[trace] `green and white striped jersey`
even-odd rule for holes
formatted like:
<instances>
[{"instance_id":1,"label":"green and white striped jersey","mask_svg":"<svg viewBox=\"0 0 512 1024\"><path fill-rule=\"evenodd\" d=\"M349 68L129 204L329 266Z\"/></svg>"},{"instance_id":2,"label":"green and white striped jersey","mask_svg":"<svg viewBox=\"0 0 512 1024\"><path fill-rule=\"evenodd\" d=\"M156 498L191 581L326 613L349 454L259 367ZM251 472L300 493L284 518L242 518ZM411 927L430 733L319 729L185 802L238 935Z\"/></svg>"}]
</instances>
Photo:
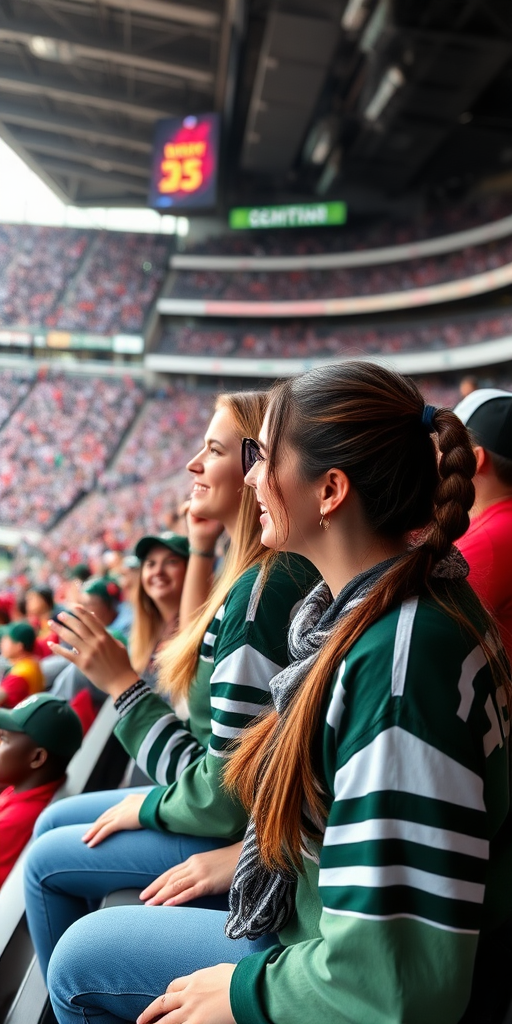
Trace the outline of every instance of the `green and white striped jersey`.
<instances>
[{"instance_id":1,"label":"green and white striped jersey","mask_svg":"<svg viewBox=\"0 0 512 1024\"><path fill-rule=\"evenodd\" d=\"M321 770L327 795L328 817L318 862L310 858L299 881L296 914L280 938L285 947L244 959L234 972L231 1003L237 1024L309 1024L312 1010L328 1024L457 1024L469 999L474 958L485 909L487 921L497 923L512 914L512 892L501 894L501 906L488 906L495 899L493 878L501 878L499 836L509 813L509 725L504 692L497 690L481 647L431 599L411 599L379 620L356 642L336 671L323 714Z\"/></svg>"},{"instance_id":2,"label":"green and white striped jersey","mask_svg":"<svg viewBox=\"0 0 512 1024\"><path fill-rule=\"evenodd\" d=\"M247 818L238 801L227 794L222 785L222 773L230 744L270 702L269 682L287 663L287 632L292 612L317 579L317 573L305 559L284 555L275 559L265 578L258 565L247 571L233 587L205 633L200 652L197 673L189 694L189 721L185 724L171 711L166 701L143 685L116 703L121 717L115 731L121 742L143 771L160 784L148 794L140 814L141 823L146 827L203 836L236 837L244 830Z\"/></svg>"}]
</instances>

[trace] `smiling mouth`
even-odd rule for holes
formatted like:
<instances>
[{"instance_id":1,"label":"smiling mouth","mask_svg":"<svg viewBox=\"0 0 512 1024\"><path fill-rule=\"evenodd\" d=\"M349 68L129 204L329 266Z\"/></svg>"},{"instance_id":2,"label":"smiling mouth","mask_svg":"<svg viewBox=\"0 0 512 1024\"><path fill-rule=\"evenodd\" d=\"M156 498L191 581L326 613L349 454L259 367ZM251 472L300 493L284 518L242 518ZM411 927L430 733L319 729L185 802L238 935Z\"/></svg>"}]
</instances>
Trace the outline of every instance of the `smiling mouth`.
<instances>
[{"instance_id":1,"label":"smiling mouth","mask_svg":"<svg viewBox=\"0 0 512 1024\"><path fill-rule=\"evenodd\" d=\"M192 488L192 494L204 493L209 490L208 486L197 483L194 483L193 487Z\"/></svg>"}]
</instances>

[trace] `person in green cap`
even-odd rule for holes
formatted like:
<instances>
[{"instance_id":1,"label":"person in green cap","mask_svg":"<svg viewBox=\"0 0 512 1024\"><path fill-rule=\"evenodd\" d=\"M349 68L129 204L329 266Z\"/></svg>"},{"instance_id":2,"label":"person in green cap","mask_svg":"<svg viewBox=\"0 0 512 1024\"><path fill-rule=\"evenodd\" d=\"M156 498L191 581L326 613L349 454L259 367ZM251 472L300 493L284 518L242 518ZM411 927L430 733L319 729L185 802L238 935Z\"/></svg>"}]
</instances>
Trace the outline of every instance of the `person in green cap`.
<instances>
[{"instance_id":1,"label":"person in green cap","mask_svg":"<svg viewBox=\"0 0 512 1024\"><path fill-rule=\"evenodd\" d=\"M38 662L33 653L36 640L36 633L33 627L27 622L15 622L8 627L1 639L1 655L11 663L11 668L0 683L0 706L12 708L25 698L39 692L44 689L44 677Z\"/></svg>"},{"instance_id":2,"label":"person in green cap","mask_svg":"<svg viewBox=\"0 0 512 1024\"><path fill-rule=\"evenodd\" d=\"M11 710L0 708L0 786L6 787L0 794L0 887L8 875L30 837L36 820L63 782L68 763L81 745L82 731L78 717L66 702L46 694L37 694L28 697Z\"/></svg>"}]
</instances>

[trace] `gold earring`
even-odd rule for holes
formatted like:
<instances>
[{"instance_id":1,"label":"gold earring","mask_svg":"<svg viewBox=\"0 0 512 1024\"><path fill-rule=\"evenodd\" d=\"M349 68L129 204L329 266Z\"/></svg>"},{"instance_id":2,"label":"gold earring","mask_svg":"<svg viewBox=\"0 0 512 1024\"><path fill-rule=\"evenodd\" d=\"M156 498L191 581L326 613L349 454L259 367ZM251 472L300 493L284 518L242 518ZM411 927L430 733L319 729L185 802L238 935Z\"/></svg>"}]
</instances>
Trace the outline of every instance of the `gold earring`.
<instances>
[{"instance_id":1,"label":"gold earring","mask_svg":"<svg viewBox=\"0 0 512 1024\"><path fill-rule=\"evenodd\" d=\"M321 518L319 524L322 529L326 531L330 528L330 521L321 511Z\"/></svg>"}]
</instances>

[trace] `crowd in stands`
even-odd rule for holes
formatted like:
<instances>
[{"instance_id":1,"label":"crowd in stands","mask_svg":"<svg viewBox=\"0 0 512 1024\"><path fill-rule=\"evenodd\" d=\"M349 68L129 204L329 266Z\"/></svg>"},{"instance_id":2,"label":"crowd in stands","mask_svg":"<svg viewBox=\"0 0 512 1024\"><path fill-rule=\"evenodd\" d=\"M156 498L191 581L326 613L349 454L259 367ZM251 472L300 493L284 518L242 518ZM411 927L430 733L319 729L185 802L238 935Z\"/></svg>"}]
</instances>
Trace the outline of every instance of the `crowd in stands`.
<instances>
[{"instance_id":1,"label":"crowd in stands","mask_svg":"<svg viewBox=\"0 0 512 1024\"><path fill-rule=\"evenodd\" d=\"M466 204L449 202L441 206L429 208L415 215L410 213L406 218L393 221L372 217L371 221L353 225L351 221L341 229L330 227L322 229L265 230L235 231L221 235L216 235L200 242L189 241L186 246L187 255L255 256L314 255L326 252L347 252L405 244L459 232L507 217L512 213L510 198L500 196L489 196Z\"/></svg>"},{"instance_id":2,"label":"crowd in stands","mask_svg":"<svg viewBox=\"0 0 512 1024\"><path fill-rule=\"evenodd\" d=\"M0 376L0 427L4 424L17 406L26 396L32 386L34 378L32 374L8 369L2 369Z\"/></svg>"},{"instance_id":3,"label":"crowd in stands","mask_svg":"<svg viewBox=\"0 0 512 1024\"><path fill-rule=\"evenodd\" d=\"M108 469L98 474L89 492L61 522L38 541L38 572L44 576L44 580L54 586L71 565L83 562L96 563L106 549L131 550L138 534L159 531L172 525L175 514L188 494L187 474L184 468L189 458L201 445L213 402L211 392L192 392L177 385L160 389L157 395L149 398L113 463ZM17 563L18 571L23 568L24 548Z\"/></svg>"},{"instance_id":4,"label":"crowd in stands","mask_svg":"<svg viewBox=\"0 0 512 1024\"><path fill-rule=\"evenodd\" d=\"M512 897L503 881L511 813L507 696L510 690L511 615L510 498L512 394L477 391L494 380L447 381L442 377L413 383L377 364L325 365L271 394L221 395L207 433L212 439L193 461L190 513L181 531L139 537L128 559L120 542L95 528L98 542L117 544L95 560L103 573L90 579L93 558L80 579L72 618L54 604L54 594L34 586L3 605L5 671L0 682L0 824L0 885L35 825L24 868L27 928L59 1024L103 1011L117 1020L183 1019L224 1024L264 1019L290 1024L302 1019L305 1000L326 1008L328 1024L338 1024L348 1004L354 1024L366 1024L373 1007L385 1005L388 1016L419 1019L480 1020L479 1002L501 1011L512 999L512 983L494 962L497 922L501 941L511 933ZM89 724L84 694L93 715L108 696L117 715L114 733L140 774L128 792L101 788L48 805ZM129 472L137 453L127 442L104 498L116 500L120 481L132 495L169 467L157 455L146 481ZM220 575L212 592L217 545L223 529L230 538L230 573ZM105 895L135 885L142 907L120 901L96 914ZM199 409L178 389L165 395L192 421ZM47 626L53 658L38 658L33 644ZM31 623L30 594L46 597L40 620ZM32 698L16 705L8 697L22 683ZM139 438L152 443L148 416L138 422ZM263 449L258 438L266 415L270 426ZM458 418L436 407L451 398ZM121 638L117 633L123 606L128 615ZM55 659L62 665L55 683L49 681ZM356 961L365 984L353 986ZM77 593L61 591L66 609ZM176 419L165 426L173 432L185 424ZM274 557L254 554L261 543ZM194 910L180 907L198 896ZM156 398L146 409L157 416Z\"/></svg>"},{"instance_id":5,"label":"crowd in stands","mask_svg":"<svg viewBox=\"0 0 512 1024\"><path fill-rule=\"evenodd\" d=\"M140 332L167 272L169 241L164 236L23 225L0 225L0 325L7 326L66 329L100 333Z\"/></svg>"},{"instance_id":6,"label":"crowd in stands","mask_svg":"<svg viewBox=\"0 0 512 1024\"><path fill-rule=\"evenodd\" d=\"M159 393L158 397L148 400L134 428L111 468L100 476L99 483L102 490L111 490L142 481L166 478L181 470L186 463L196 442L204 433L204 428L209 416L211 395L199 392L186 391L179 387L170 385Z\"/></svg>"},{"instance_id":7,"label":"crowd in stands","mask_svg":"<svg viewBox=\"0 0 512 1024\"><path fill-rule=\"evenodd\" d=\"M60 300L69 282L76 273L91 240L91 233L84 230L26 225L1 225L0 230L0 325L43 327Z\"/></svg>"},{"instance_id":8,"label":"crowd in stands","mask_svg":"<svg viewBox=\"0 0 512 1024\"><path fill-rule=\"evenodd\" d=\"M163 336L158 345L158 352L184 355L227 356L249 358L304 358L339 355L351 356L453 348L502 337L512 334L512 313L497 311L490 315L469 316L457 318L427 321L424 317L410 323L376 324L369 326L347 325L345 320L326 318L263 322L251 320L201 320L191 321L169 320Z\"/></svg>"},{"instance_id":9,"label":"crowd in stands","mask_svg":"<svg viewBox=\"0 0 512 1024\"><path fill-rule=\"evenodd\" d=\"M243 271L229 272L206 270L175 270L167 292L168 298L268 302L340 298L362 295L371 295L416 289L473 276L512 263L512 240L500 239L483 245L466 248L458 252L375 266L355 268L309 269L289 271Z\"/></svg>"},{"instance_id":10,"label":"crowd in stands","mask_svg":"<svg viewBox=\"0 0 512 1024\"><path fill-rule=\"evenodd\" d=\"M41 375L27 398L14 413L0 433L0 501L2 522L46 529L83 494L89 492L113 455L144 397L143 392L131 379L75 378L62 374Z\"/></svg>"},{"instance_id":11,"label":"crowd in stands","mask_svg":"<svg viewBox=\"0 0 512 1024\"><path fill-rule=\"evenodd\" d=\"M148 311L156 296L164 278L167 268L169 246L167 240L159 236L132 233L124 234L102 232L95 240L82 271L70 288L64 300L46 320L46 325L60 329L80 330L102 333L141 331Z\"/></svg>"}]
</instances>

